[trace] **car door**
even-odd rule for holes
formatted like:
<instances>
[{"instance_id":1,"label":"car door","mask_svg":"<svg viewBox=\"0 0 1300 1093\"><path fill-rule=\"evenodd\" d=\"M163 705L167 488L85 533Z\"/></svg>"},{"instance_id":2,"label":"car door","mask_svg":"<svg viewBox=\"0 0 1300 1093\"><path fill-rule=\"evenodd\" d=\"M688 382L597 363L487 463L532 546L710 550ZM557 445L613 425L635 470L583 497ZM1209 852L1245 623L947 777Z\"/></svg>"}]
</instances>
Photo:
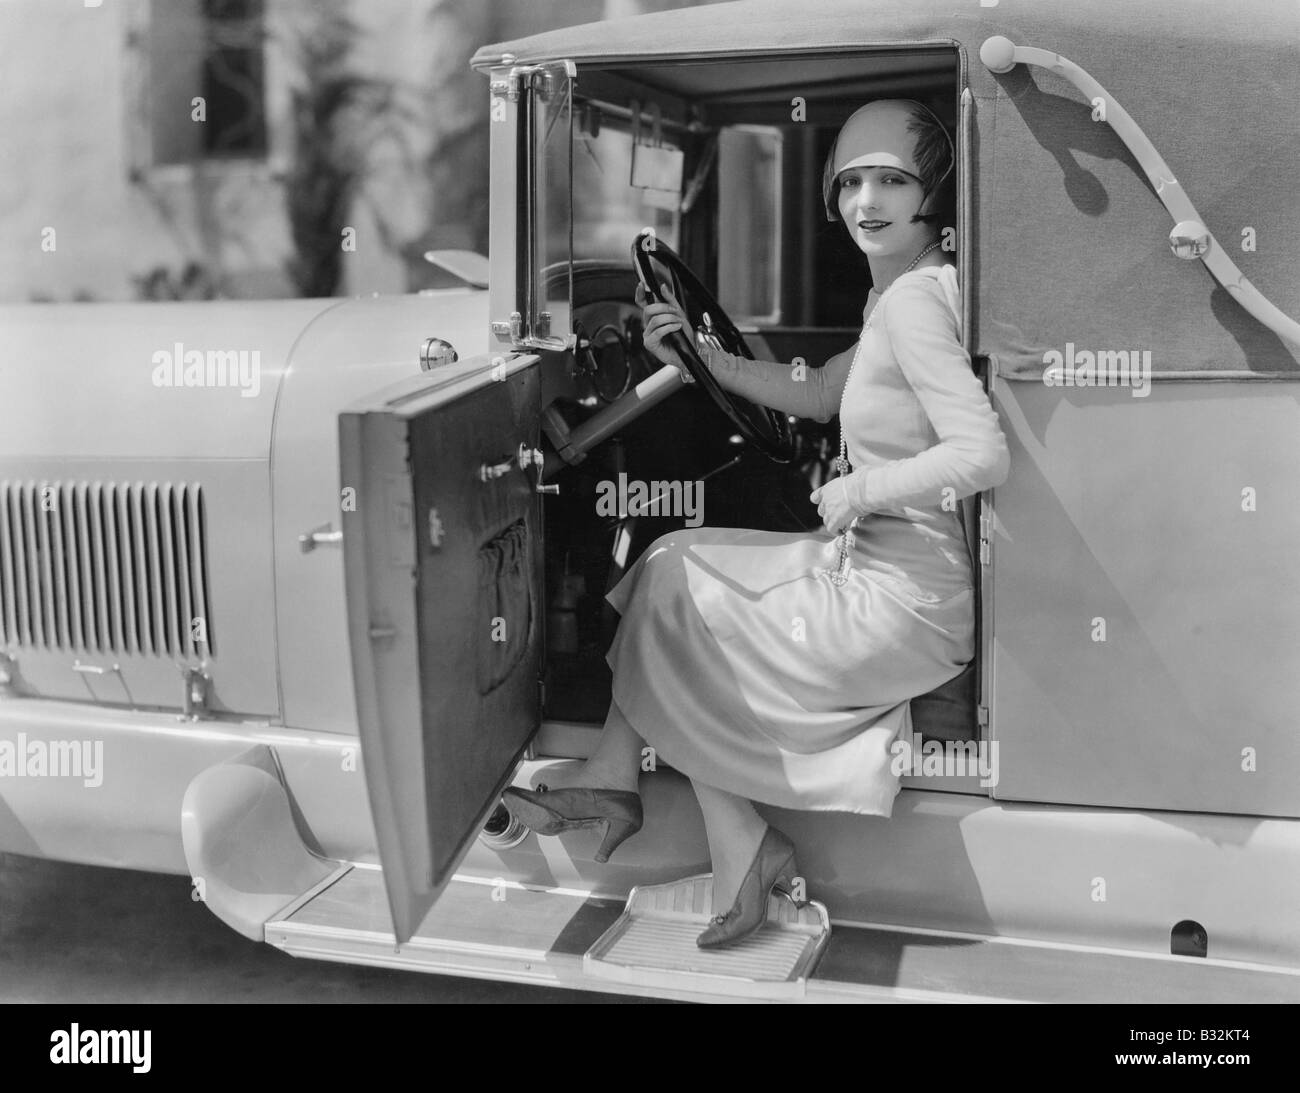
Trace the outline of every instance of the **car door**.
<instances>
[{"instance_id":1,"label":"car door","mask_svg":"<svg viewBox=\"0 0 1300 1093\"><path fill-rule=\"evenodd\" d=\"M539 682L542 659L542 526L533 454L540 435L540 388L537 356L517 355L511 358L476 358L422 375L355 405L339 416L344 560L349 630L365 776L396 936L401 943L413 934L467 850L540 721Z\"/></svg>"}]
</instances>

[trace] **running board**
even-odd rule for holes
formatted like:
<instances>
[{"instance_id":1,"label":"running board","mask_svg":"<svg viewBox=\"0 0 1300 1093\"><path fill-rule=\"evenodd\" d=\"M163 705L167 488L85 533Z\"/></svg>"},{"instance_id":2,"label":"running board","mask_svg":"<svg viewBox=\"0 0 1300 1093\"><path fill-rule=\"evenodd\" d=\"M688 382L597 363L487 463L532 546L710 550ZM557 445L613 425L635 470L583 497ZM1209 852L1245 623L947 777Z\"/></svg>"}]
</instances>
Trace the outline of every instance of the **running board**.
<instances>
[{"instance_id":1,"label":"running board","mask_svg":"<svg viewBox=\"0 0 1300 1093\"><path fill-rule=\"evenodd\" d=\"M540 889L502 880L457 875L408 943L396 944L381 871L372 867L344 866L292 902L264 925L266 941L294 956L533 985L703 1002L770 1001L821 1002L1123 1002L1175 1003L1300 1001L1300 973L1286 968L897 927L837 924L799 994L786 983L750 981L746 990L699 975L597 971L587 956L625 914L624 900L571 889Z\"/></svg>"},{"instance_id":2,"label":"running board","mask_svg":"<svg viewBox=\"0 0 1300 1093\"><path fill-rule=\"evenodd\" d=\"M703 874L664 884L634 887L620 917L584 956L584 969L590 974L643 988L652 985L671 990L694 990L740 997L793 999L805 996L808 977L830 937L830 921L825 906L815 901L801 904L776 891L768 899L767 921L757 934L731 947L702 951L695 941L709 923L712 912L712 874Z\"/></svg>"}]
</instances>

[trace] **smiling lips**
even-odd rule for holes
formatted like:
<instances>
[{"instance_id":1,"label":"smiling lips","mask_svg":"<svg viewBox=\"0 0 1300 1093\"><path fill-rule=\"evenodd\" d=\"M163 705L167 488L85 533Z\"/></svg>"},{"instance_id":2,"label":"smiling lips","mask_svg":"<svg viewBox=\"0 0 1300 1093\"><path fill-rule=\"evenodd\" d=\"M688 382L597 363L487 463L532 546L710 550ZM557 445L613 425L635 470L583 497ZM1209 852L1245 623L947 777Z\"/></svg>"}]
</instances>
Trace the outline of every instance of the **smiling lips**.
<instances>
[{"instance_id":1,"label":"smiling lips","mask_svg":"<svg viewBox=\"0 0 1300 1093\"><path fill-rule=\"evenodd\" d=\"M863 230L869 232L873 232L881 230L886 227L890 226L890 222L875 220L858 221L858 226Z\"/></svg>"}]
</instances>

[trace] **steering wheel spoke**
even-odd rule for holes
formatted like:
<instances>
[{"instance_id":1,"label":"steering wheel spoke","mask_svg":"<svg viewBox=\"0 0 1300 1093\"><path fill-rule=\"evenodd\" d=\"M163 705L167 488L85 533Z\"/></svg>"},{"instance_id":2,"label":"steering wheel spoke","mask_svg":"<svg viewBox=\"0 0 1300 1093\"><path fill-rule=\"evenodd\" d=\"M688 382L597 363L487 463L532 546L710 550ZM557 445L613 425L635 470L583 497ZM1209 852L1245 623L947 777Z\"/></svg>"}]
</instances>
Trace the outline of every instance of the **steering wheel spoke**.
<instances>
[{"instance_id":1,"label":"steering wheel spoke","mask_svg":"<svg viewBox=\"0 0 1300 1093\"><path fill-rule=\"evenodd\" d=\"M633 264L647 297L656 303L662 299L661 285L666 284L699 336L721 351L753 360L753 355L737 327L698 278L674 251L650 233L641 232L632 243ZM680 331L668 335L665 341L678 355L696 381L747 440L775 462L788 463L793 460L794 448L789 422L784 414L752 402L723 388L703 360L695 339Z\"/></svg>"}]
</instances>

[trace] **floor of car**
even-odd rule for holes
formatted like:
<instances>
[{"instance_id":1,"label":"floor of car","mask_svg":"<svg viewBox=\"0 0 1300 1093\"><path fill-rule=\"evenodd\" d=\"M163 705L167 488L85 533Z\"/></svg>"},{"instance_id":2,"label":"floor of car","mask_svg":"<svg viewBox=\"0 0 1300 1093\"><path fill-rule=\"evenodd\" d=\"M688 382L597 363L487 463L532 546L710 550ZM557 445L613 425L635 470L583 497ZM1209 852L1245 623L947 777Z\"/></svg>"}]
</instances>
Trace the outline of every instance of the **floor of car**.
<instances>
[{"instance_id":1,"label":"floor of car","mask_svg":"<svg viewBox=\"0 0 1300 1093\"><path fill-rule=\"evenodd\" d=\"M624 902L573 890L527 888L496 878L458 877L449 885L410 942L395 944L380 870L353 867L293 904L266 927L267 941L294 955L431 972L674 997L714 998L708 991L678 991L594 979L584 969L582 957L619 918ZM1300 976L1290 972L1201 960L1000 938L980 938L898 928L834 925L827 948L806 986L806 1000L1108 1002L1300 1001Z\"/></svg>"}]
</instances>

